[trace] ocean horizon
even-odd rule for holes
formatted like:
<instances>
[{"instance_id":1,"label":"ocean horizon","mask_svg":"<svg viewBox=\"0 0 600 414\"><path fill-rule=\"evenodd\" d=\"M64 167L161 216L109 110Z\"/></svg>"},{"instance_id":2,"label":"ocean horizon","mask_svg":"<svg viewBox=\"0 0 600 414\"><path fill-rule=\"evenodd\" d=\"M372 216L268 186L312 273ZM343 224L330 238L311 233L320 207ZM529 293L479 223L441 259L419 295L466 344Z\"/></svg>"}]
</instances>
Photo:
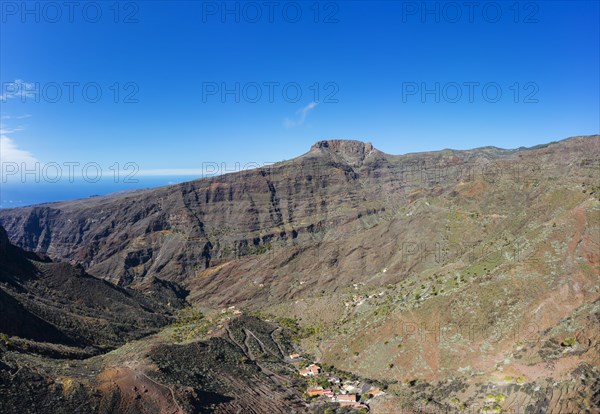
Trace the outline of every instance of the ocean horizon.
<instances>
[{"instance_id":1,"label":"ocean horizon","mask_svg":"<svg viewBox=\"0 0 600 414\"><path fill-rule=\"evenodd\" d=\"M80 178L70 182L66 180L57 182L39 181L41 182L12 182L0 183L0 209L16 208L34 205L102 196L115 193L161 187L171 185L202 178L202 176L187 176L139 176L129 182L122 180L116 182L110 177L104 177L96 182L86 181Z\"/></svg>"}]
</instances>

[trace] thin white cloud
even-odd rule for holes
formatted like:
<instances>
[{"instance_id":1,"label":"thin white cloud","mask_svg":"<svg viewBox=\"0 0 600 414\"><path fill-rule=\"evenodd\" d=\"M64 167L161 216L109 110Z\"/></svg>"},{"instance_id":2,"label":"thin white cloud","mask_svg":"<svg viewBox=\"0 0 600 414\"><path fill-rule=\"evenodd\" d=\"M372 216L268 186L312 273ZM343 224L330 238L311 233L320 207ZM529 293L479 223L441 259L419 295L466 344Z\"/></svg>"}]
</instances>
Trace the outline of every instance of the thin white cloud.
<instances>
[{"instance_id":1,"label":"thin white cloud","mask_svg":"<svg viewBox=\"0 0 600 414\"><path fill-rule=\"evenodd\" d=\"M0 118L0 119L4 120L13 119L25 119L31 117L31 115L29 114L26 114L22 115L2 115Z\"/></svg>"},{"instance_id":2,"label":"thin white cloud","mask_svg":"<svg viewBox=\"0 0 600 414\"><path fill-rule=\"evenodd\" d=\"M12 139L6 135L0 135L0 163L16 163L20 165L24 163L28 165L34 164L39 161L28 151L19 148L13 139Z\"/></svg>"},{"instance_id":3,"label":"thin white cloud","mask_svg":"<svg viewBox=\"0 0 600 414\"><path fill-rule=\"evenodd\" d=\"M307 105L296 112L296 116L295 119L285 117L283 124L285 128L290 128L302 125L305 121L310 111L311 111L319 104L316 102L312 102Z\"/></svg>"},{"instance_id":4,"label":"thin white cloud","mask_svg":"<svg viewBox=\"0 0 600 414\"><path fill-rule=\"evenodd\" d=\"M7 82L2 84L2 92L0 95L0 102L4 103L11 99L19 97L23 100L31 96L35 96L36 93L34 88L35 84L33 83L26 82L20 79L18 79L12 82Z\"/></svg>"},{"instance_id":5,"label":"thin white cloud","mask_svg":"<svg viewBox=\"0 0 600 414\"><path fill-rule=\"evenodd\" d=\"M1 123L0 126L0 135L6 136L4 135L12 134L16 132L22 131L24 129L21 127L16 128L12 129L9 129L4 126Z\"/></svg>"},{"instance_id":6,"label":"thin white cloud","mask_svg":"<svg viewBox=\"0 0 600 414\"><path fill-rule=\"evenodd\" d=\"M28 151L20 148L15 141L10 135L23 130L23 127L9 128L0 122L0 163L16 163L20 165L24 163L29 166L38 162L38 160Z\"/></svg>"}]
</instances>

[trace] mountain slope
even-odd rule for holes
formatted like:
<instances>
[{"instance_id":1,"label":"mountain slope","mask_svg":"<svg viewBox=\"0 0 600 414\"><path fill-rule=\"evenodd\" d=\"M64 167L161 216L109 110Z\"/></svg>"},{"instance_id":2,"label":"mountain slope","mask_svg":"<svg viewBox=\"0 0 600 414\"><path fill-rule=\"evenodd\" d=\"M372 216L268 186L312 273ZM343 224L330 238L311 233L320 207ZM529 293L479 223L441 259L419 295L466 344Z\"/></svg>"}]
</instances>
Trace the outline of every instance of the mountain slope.
<instances>
[{"instance_id":1,"label":"mountain slope","mask_svg":"<svg viewBox=\"0 0 600 414\"><path fill-rule=\"evenodd\" d=\"M182 301L173 301L173 307L167 304L168 296L154 298L130 289L119 288L85 273L81 267L74 267L65 263L55 263L44 257L29 253L9 244L4 228L0 227L0 332L17 338L14 347L56 356L66 355L80 357L87 356L117 346L155 331L160 327L168 323L175 308L183 305Z\"/></svg>"}]
</instances>

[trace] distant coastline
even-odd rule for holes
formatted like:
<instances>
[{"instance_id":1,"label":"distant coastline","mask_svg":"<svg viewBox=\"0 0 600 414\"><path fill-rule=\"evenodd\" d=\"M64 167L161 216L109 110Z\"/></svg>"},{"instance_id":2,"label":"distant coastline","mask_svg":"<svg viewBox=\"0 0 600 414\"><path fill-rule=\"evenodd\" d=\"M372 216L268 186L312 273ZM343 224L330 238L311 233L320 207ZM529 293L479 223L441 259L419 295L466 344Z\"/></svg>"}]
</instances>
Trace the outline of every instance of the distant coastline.
<instances>
[{"instance_id":1,"label":"distant coastline","mask_svg":"<svg viewBox=\"0 0 600 414\"><path fill-rule=\"evenodd\" d=\"M12 182L2 183L0 187L0 209L15 208L39 204L95 197L116 193L133 191L170 185L201 178L197 176L142 176L136 177L137 183L115 182L110 176L93 183L82 180L77 180L72 183L67 181L54 183L45 181L24 183L18 182Z\"/></svg>"}]
</instances>

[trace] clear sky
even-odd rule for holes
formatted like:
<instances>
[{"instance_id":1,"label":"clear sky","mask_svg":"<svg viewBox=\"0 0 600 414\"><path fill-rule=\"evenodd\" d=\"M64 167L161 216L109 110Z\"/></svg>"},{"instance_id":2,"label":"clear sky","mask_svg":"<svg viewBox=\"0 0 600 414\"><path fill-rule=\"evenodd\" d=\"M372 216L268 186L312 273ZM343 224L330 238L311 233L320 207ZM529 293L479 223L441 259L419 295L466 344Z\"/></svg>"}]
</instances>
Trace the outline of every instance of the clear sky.
<instances>
[{"instance_id":1,"label":"clear sky","mask_svg":"<svg viewBox=\"0 0 600 414\"><path fill-rule=\"evenodd\" d=\"M481 2L411 2L394 1L294 2L267 1L249 2L156 1L122 2L39 2L3 1L0 19L0 65L3 162L96 162L105 170L116 163L134 162L143 174L180 174L200 169L205 162L262 163L291 158L306 152L315 141L326 139L356 139L372 142L378 149L394 154L446 148L462 149L490 145L508 148L534 145L576 135L596 134L599 130L600 18L599 1Z\"/></svg>"}]
</instances>

